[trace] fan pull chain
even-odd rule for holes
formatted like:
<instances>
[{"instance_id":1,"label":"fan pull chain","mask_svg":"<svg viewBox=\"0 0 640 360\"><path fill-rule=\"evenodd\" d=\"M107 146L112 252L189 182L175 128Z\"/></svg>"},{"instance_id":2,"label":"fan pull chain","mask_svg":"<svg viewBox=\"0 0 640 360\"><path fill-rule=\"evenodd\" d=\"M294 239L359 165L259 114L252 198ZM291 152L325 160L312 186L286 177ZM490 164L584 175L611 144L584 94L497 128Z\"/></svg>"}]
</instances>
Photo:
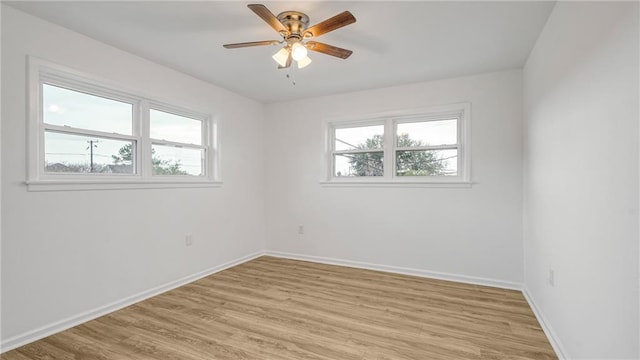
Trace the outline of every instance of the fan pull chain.
<instances>
[{"instance_id":1,"label":"fan pull chain","mask_svg":"<svg viewBox=\"0 0 640 360\"><path fill-rule=\"evenodd\" d=\"M286 75L287 79L291 80L292 85L295 86L296 84L296 82L294 76L294 69L293 71L294 66L290 66L288 69L289 72Z\"/></svg>"}]
</instances>

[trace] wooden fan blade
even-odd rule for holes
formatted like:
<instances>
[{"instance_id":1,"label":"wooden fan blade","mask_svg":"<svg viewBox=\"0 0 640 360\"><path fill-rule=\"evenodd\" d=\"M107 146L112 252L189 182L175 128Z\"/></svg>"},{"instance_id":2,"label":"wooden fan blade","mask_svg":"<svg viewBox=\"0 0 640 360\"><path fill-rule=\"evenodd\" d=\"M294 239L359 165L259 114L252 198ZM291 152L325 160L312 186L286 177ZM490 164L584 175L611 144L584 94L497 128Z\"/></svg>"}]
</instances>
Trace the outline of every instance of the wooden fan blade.
<instances>
[{"instance_id":1,"label":"wooden fan blade","mask_svg":"<svg viewBox=\"0 0 640 360\"><path fill-rule=\"evenodd\" d=\"M248 7L256 14L275 30L280 33L281 32L289 33L287 27L281 23L275 15L262 4L249 4Z\"/></svg>"},{"instance_id":2,"label":"wooden fan blade","mask_svg":"<svg viewBox=\"0 0 640 360\"><path fill-rule=\"evenodd\" d=\"M224 44L223 47L229 49L248 47L256 46L269 45L275 45L280 44L280 41L276 40L271 40L267 41L263 41L247 42L240 43Z\"/></svg>"},{"instance_id":3,"label":"wooden fan blade","mask_svg":"<svg viewBox=\"0 0 640 360\"><path fill-rule=\"evenodd\" d=\"M292 56L290 52L286 62L285 66L282 66L278 65L278 69L282 69L289 68L291 66L292 62Z\"/></svg>"},{"instance_id":4,"label":"wooden fan blade","mask_svg":"<svg viewBox=\"0 0 640 360\"><path fill-rule=\"evenodd\" d=\"M318 52L337 57L344 59L348 58L353 52L350 50L345 49L326 44L314 41L310 41L306 43L307 49Z\"/></svg>"},{"instance_id":5,"label":"wooden fan blade","mask_svg":"<svg viewBox=\"0 0 640 360\"><path fill-rule=\"evenodd\" d=\"M307 38L312 37L317 37L321 35L326 33L356 22L355 18L349 11L345 11L337 15L308 28L303 32L303 36Z\"/></svg>"}]
</instances>

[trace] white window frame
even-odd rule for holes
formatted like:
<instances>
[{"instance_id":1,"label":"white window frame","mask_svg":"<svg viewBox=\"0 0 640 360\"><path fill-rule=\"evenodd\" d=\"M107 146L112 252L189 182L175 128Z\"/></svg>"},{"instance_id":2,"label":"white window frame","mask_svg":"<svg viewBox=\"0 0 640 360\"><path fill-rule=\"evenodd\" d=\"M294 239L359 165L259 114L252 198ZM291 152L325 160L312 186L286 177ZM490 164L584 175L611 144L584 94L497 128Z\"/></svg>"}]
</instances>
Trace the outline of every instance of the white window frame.
<instances>
[{"instance_id":1,"label":"white window frame","mask_svg":"<svg viewBox=\"0 0 640 360\"><path fill-rule=\"evenodd\" d=\"M28 57L28 129L27 133L28 153L27 190L32 191L92 190L151 188L216 187L221 185L219 162L220 153L218 124L214 117L203 112L192 110L188 107L178 106L130 91L122 89L119 85L34 57ZM133 168L134 174L72 173L53 173L45 171L44 136L47 131L136 142ZM44 122L43 111L42 84L47 84L122 102L133 104L132 135L126 135L48 124ZM203 175L199 176L177 175L152 175L151 148L152 144L194 148L204 150ZM150 138L150 108L202 121L202 145L178 143Z\"/></svg>"},{"instance_id":2,"label":"white window frame","mask_svg":"<svg viewBox=\"0 0 640 360\"><path fill-rule=\"evenodd\" d=\"M168 106L158 102L148 102L148 110L144 110L148 115L150 110L155 110L188 118L193 120L197 120L201 122L201 145L172 141L161 139L151 138L150 133L150 122L148 122L149 126L149 134L148 138L150 143L148 156L151 157L151 146L153 145L172 146L180 148L184 148L202 150L205 154L201 165L205 176L210 171L207 162L209 150L209 146L206 145L209 143L209 125L208 117L186 110L179 110L175 107ZM152 165L151 161L148 161L143 165L148 167L148 169L144 169L146 173L152 174ZM155 177L173 178L177 175L151 175Z\"/></svg>"},{"instance_id":3,"label":"white window frame","mask_svg":"<svg viewBox=\"0 0 640 360\"><path fill-rule=\"evenodd\" d=\"M470 132L471 112L471 103L459 103L447 105L417 109L379 113L366 116L357 116L326 119L323 126L324 146L322 157L322 172L323 176L320 183L325 186L407 186L430 187L471 187L471 136ZM384 137L383 154L384 176L355 177L335 176L334 165L334 158L335 154L358 152L377 152L373 149L360 151L355 150L345 151L335 151L335 129L375 125L384 125ZM430 150L451 149L458 149L458 171L456 176L396 176L396 151L407 150ZM403 123L445 120L449 120L457 119L457 145L398 148L396 132L398 124Z\"/></svg>"},{"instance_id":4,"label":"white window frame","mask_svg":"<svg viewBox=\"0 0 640 360\"><path fill-rule=\"evenodd\" d=\"M334 161L335 155L381 152L383 153L383 164L387 164L387 161L385 149L388 148L387 139L385 136L384 140L383 147L379 149L353 150L336 150L333 148L335 145L335 133L337 129L344 128L354 128L381 125L385 126L384 133L386 133L386 124L384 119L369 119L365 120L347 121L332 123L331 128L332 128L329 134L330 140L331 153L329 175L334 179L340 179L344 178L348 181L352 181L353 177L338 177L334 176L335 172L335 165ZM380 178L379 176L374 178Z\"/></svg>"}]
</instances>

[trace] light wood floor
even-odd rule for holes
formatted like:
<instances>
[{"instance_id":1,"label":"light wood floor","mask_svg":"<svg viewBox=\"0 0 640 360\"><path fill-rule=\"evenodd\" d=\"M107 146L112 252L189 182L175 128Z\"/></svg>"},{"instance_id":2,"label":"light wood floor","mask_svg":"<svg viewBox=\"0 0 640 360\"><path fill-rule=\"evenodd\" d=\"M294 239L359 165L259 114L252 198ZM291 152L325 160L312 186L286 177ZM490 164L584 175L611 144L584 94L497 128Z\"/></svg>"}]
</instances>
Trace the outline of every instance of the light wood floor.
<instances>
[{"instance_id":1,"label":"light wood floor","mask_svg":"<svg viewBox=\"0 0 640 360\"><path fill-rule=\"evenodd\" d=\"M1 359L12 360L39 359L114 359L203 360L220 359L293 360L316 359L334 360L475 359L557 359L550 345L522 294L515 291L364 270L268 257L261 257L36 342L3 354Z\"/></svg>"}]
</instances>

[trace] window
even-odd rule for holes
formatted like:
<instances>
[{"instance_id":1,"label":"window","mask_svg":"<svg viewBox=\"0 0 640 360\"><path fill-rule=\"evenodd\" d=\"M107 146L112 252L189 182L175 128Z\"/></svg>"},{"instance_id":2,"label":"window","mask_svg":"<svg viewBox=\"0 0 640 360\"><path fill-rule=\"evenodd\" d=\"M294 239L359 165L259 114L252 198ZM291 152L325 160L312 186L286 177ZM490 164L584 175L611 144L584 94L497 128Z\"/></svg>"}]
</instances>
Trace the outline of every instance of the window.
<instances>
[{"instance_id":1,"label":"window","mask_svg":"<svg viewBox=\"0 0 640 360\"><path fill-rule=\"evenodd\" d=\"M383 154L384 154L383 143L384 125L372 125L338 128L334 129L334 176L338 177L347 176L383 176L384 171Z\"/></svg>"},{"instance_id":2,"label":"window","mask_svg":"<svg viewBox=\"0 0 640 360\"><path fill-rule=\"evenodd\" d=\"M158 110L150 109L150 134L152 145L152 175L182 175L201 176L205 174L205 160L206 148L203 144L203 121Z\"/></svg>"},{"instance_id":3,"label":"window","mask_svg":"<svg viewBox=\"0 0 640 360\"><path fill-rule=\"evenodd\" d=\"M324 184L392 184L399 183L422 184L468 184L470 177L469 131L470 104L460 104L420 111L413 114L409 113L387 114L370 119L358 120L339 120L326 122L327 151L325 168L327 175Z\"/></svg>"},{"instance_id":4,"label":"window","mask_svg":"<svg viewBox=\"0 0 640 360\"><path fill-rule=\"evenodd\" d=\"M217 174L218 169L216 127L210 116L120 90L101 81L90 80L88 76L30 57L29 62L30 79L29 166L28 190L95 189L110 188L211 186L220 183Z\"/></svg>"},{"instance_id":5,"label":"window","mask_svg":"<svg viewBox=\"0 0 640 360\"><path fill-rule=\"evenodd\" d=\"M120 162L112 161L122 148L137 149L138 140L133 135L133 116L134 104L89 94L54 85L52 81L43 80L41 85L42 99L40 110L42 114L42 125L44 133L44 158L43 169L45 174L64 173L135 174L132 157Z\"/></svg>"},{"instance_id":6,"label":"window","mask_svg":"<svg viewBox=\"0 0 640 360\"><path fill-rule=\"evenodd\" d=\"M458 139L457 135L458 123L458 118L440 120L418 119L407 120L411 122L400 122L395 124L395 165L395 175L400 176L458 176Z\"/></svg>"}]
</instances>

